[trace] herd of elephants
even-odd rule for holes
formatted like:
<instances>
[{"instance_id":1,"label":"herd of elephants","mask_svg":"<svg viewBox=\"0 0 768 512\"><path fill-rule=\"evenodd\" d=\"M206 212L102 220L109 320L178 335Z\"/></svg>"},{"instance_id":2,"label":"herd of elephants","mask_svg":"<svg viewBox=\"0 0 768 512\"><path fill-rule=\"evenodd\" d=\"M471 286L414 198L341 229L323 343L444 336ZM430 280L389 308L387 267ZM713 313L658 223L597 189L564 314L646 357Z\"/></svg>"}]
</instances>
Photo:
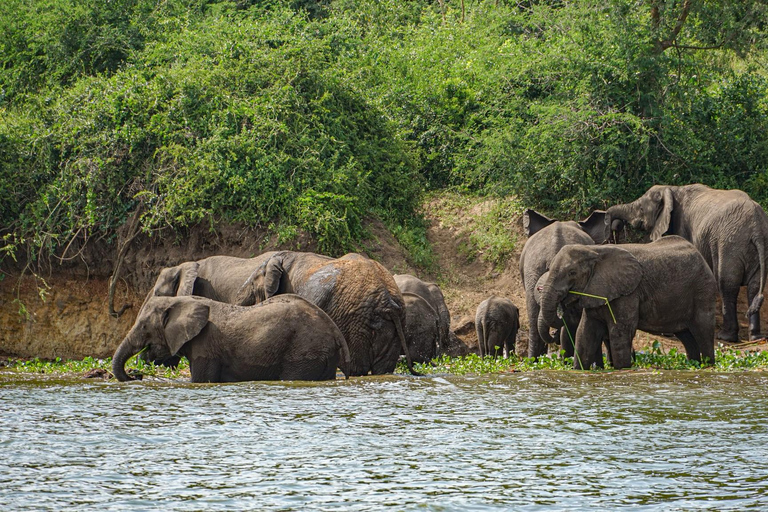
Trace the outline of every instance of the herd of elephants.
<instances>
[{"instance_id":1,"label":"herd of elephants","mask_svg":"<svg viewBox=\"0 0 768 512\"><path fill-rule=\"evenodd\" d=\"M528 357L537 357L547 352L547 343L558 343L579 370L603 366L602 345L613 368L631 367L632 342L637 329L656 334L675 335L683 344L689 359L713 363L715 339L738 342L737 300L741 285L747 287L749 339L761 338L759 316L767 270L768 217L762 207L741 190L715 190L701 184L681 186L655 185L634 202L596 211L583 221L554 221L530 209L523 214L528 237L518 262L525 290L529 326ZM307 252L271 251L252 258L215 256L162 269L134 324L113 355L113 373L119 381L135 379L125 371L125 362L136 354L147 360L170 365L181 356L188 358L192 382L227 382L253 380L335 380L339 368L346 377L393 372L402 354L414 375L413 362L427 362L439 354L460 355L468 350L450 329L450 315L439 287L411 275L393 275L379 263L356 253L337 258ZM519 309L507 298L493 296L479 304L475 322L481 356L513 353L519 323ZM626 224L650 234L650 244L612 243ZM715 334L717 295L722 301L722 329Z\"/></svg>"}]
</instances>

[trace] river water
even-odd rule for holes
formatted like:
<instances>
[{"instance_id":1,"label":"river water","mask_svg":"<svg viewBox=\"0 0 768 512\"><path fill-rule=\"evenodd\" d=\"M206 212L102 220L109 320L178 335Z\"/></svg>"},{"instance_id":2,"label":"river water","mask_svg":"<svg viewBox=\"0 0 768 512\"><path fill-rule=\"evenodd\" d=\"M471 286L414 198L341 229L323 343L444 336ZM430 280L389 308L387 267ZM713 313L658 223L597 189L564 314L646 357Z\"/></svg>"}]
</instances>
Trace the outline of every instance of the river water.
<instances>
[{"instance_id":1,"label":"river water","mask_svg":"<svg viewBox=\"0 0 768 512\"><path fill-rule=\"evenodd\" d=\"M320 383L244 383L228 385L196 385L173 381L144 381L131 383L42 380L0 373L0 505L5 510L426 510L430 511L499 510L764 510L768 509L768 375L759 373L639 372L586 373L543 371L479 377L371 377Z\"/></svg>"}]
</instances>

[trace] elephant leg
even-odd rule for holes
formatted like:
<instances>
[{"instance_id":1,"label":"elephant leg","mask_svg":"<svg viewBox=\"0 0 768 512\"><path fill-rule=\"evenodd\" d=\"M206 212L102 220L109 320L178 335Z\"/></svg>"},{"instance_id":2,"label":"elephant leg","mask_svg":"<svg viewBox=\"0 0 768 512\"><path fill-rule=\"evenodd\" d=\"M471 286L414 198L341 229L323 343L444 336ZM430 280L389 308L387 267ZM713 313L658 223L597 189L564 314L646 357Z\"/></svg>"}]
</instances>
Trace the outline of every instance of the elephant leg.
<instances>
[{"instance_id":1,"label":"elephant leg","mask_svg":"<svg viewBox=\"0 0 768 512\"><path fill-rule=\"evenodd\" d=\"M527 301L529 328L528 345L527 356L529 357L536 358L546 353L546 345L544 341L541 337L538 330L538 318L540 309L539 306L531 296Z\"/></svg>"},{"instance_id":2,"label":"elephant leg","mask_svg":"<svg viewBox=\"0 0 768 512\"><path fill-rule=\"evenodd\" d=\"M609 330L609 337L611 365L616 369L630 368L632 364L633 353L632 348L632 343L636 330L637 320L630 322L622 322L621 318L626 318L626 316L621 316L617 312L618 324L612 324Z\"/></svg>"},{"instance_id":3,"label":"elephant leg","mask_svg":"<svg viewBox=\"0 0 768 512\"><path fill-rule=\"evenodd\" d=\"M200 357L188 357L190 364L191 382L196 383L207 383L222 382L221 365L219 361L212 359Z\"/></svg>"},{"instance_id":4,"label":"elephant leg","mask_svg":"<svg viewBox=\"0 0 768 512\"><path fill-rule=\"evenodd\" d=\"M582 316L581 321L576 331L574 357L574 368L583 370L590 369L594 366L602 366L601 341L607 334L607 329L605 323L598 318L588 316L585 310Z\"/></svg>"},{"instance_id":5,"label":"elephant leg","mask_svg":"<svg viewBox=\"0 0 768 512\"><path fill-rule=\"evenodd\" d=\"M503 354L503 350L505 346L505 341L498 330L498 326L487 333L487 327L486 325L485 340L485 355L497 358L501 354Z\"/></svg>"},{"instance_id":6,"label":"elephant leg","mask_svg":"<svg viewBox=\"0 0 768 512\"><path fill-rule=\"evenodd\" d=\"M338 357L329 357L322 361L307 362L302 364L296 363L286 365L281 372L279 380L307 380L311 381L332 380L336 379L336 370L338 361Z\"/></svg>"},{"instance_id":7,"label":"elephant leg","mask_svg":"<svg viewBox=\"0 0 768 512\"><path fill-rule=\"evenodd\" d=\"M689 359L693 359L698 360L705 364L713 364L715 361L715 323L714 314L706 310L709 308L702 308L697 310L693 321L688 327L688 331L693 339L695 344L695 349L700 356L699 359L692 358L688 351L688 347L683 340Z\"/></svg>"},{"instance_id":8,"label":"elephant leg","mask_svg":"<svg viewBox=\"0 0 768 512\"><path fill-rule=\"evenodd\" d=\"M506 338L505 343L505 356L508 358L515 354L516 341L517 335L516 337L517 331L513 329Z\"/></svg>"},{"instance_id":9,"label":"elephant leg","mask_svg":"<svg viewBox=\"0 0 768 512\"><path fill-rule=\"evenodd\" d=\"M579 325L580 311L574 311L566 310L563 320L563 326L560 330L560 345L561 351L564 351L564 357L574 357L575 340L574 337Z\"/></svg>"},{"instance_id":10,"label":"elephant leg","mask_svg":"<svg viewBox=\"0 0 768 512\"><path fill-rule=\"evenodd\" d=\"M613 364L613 360L611 350L610 341L608 337L606 331L606 336L603 338L602 343L605 347L606 351L607 360ZM601 367L603 367L602 364Z\"/></svg>"},{"instance_id":11,"label":"elephant leg","mask_svg":"<svg viewBox=\"0 0 768 512\"><path fill-rule=\"evenodd\" d=\"M685 330L674 333L677 338L681 341L685 349L688 360L701 361L701 355L698 343L692 333L688 330Z\"/></svg>"},{"instance_id":12,"label":"elephant leg","mask_svg":"<svg viewBox=\"0 0 768 512\"><path fill-rule=\"evenodd\" d=\"M738 334L739 328L737 316L737 301L739 288L724 288L721 284L722 311L723 319L723 324L721 329L717 334L718 339L729 342L739 342Z\"/></svg>"},{"instance_id":13,"label":"elephant leg","mask_svg":"<svg viewBox=\"0 0 768 512\"><path fill-rule=\"evenodd\" d=\"M760 314L758 310L756 312L748 316L749 326L749 339L751 341L763 338L760 332ZM747 292L748 304L751 304L755 297L761 292L759 280L759 275L755 275L749 282L747 288Z\"/></svg>"}]
</instances>

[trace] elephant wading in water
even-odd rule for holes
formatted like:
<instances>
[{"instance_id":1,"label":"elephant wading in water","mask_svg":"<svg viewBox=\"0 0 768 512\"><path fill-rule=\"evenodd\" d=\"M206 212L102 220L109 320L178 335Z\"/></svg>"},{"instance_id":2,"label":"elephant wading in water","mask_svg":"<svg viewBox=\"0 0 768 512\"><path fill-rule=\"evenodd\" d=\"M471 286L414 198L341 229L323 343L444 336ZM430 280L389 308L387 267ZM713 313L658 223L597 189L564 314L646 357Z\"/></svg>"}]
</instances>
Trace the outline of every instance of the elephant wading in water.
<instances>
[{"instance_id":1,"label":"elephant wading in water","mask_svg":"<svg viewBox=\"0 0 768 512\"><path fill-rule=\"evenodd\" d=\"M677 236L669 236L649 244L604 245L599 246L567 245L561 249L551 263L548 278L539 284L541 305L539 324L540 331L558 323L557 306L567 307L574 304L583 309L581 319L575 335L574 368L587 369L594 365L602 366L601 343L607 336L612 367L617 369L631 367L632 341L638 328L653 334L674 333L683 344L689 359L700 361L704 358L713 364L716 297L716 283L713 275L703 258L691 243Z\"/></svg>"},{"instance_id":2,"label":"elephant wading in water","mask_svg":"<svg viewBox=\"0 0 768 512\"><path fill-rule=\"evenodd\" d=\"M255 303L281 293L295 293L305 298L325 311L339 327L347 342L351 357L350 367L343 370L350 376L393 373L402 349L406 357L408 367L412 374L419 375L412 369L412 362L403 331L406 313L403 298L391 274L380 264L359 254L348 254L338 259L334 259L312 253L288 251L281 251L274 254L252 274L236 299L237 304Z\"/></svg>"},{"instance_id":3,"label":"elephant wading in water","mask_svg":"<svg viewBox=\"0 0 768 512\"><path fill-rule=\"evenodd\" d=\"M206 297L221 302L233 304L243 285L258 267L264 264L275 252L268 252L253 258L242 258L227 256L214 256L196 261L185 262L175 266L162 269L153 287L145 299L145 303L150 297L159 296L188 296L192 295ZM180 358L175 356L160 360L151 360L146 353L142 353L141 358L155 363L173 367L177 365Z\"/></svg>"},{"instance_id":4,"label":"elephant wading in water","mask_svg":"<svg viewBox=\"0 0 768 512\"><path fill-rule=\"evenodd\" d=\"M606 212L596 211L583 221L556 221L530 209L524 213L523 220L528 237L521 254L519 264L520 272L526 295L526 305L529 328L528 357L537 357L546 353L546 343L554 343L549 331L540 331L538 327L539 305L535 298L535 287L541 276L548 270L550 263L561 248L567 244L580 244L589 245L602 243L605 237L604 218ZM560 343L566 357L573 356L573 344L566 331L575 333L581 313L576 305L572 305L562 318L567 322L565 330L560 321L552 327L558 327L558 334L556 338Z\"/></svg>"},{"instance_id":5,"label":"elephant wading in water","mask_svg":"<svg viewBox=\"0 0 768 512\"><path fill-rule=\"evenodd\" d=\"M405 336L407 345L413 362L424 363L429 362L438 355L439 325L440 321L438 315L429 303L419 295L407 292L402 294L406 309Z\"/></svg>"},{"instance_id":6,"label":"elephant wading in water","mask_svg":"<svg viewBox=\"0 0 768 512\"><path fill-rule=\"evenodd\" d=\"M420 296L430 304L439 317L439 331L438 354L445 354L451 357L462 356L466 355L470 352L468 347L450 329L451 320L449 311L442 292L437 284L423 281L417 277L410 274L397 274L393 277L402 294L412 293Z\"/></svg>"},{"instance_id":7,"label":"elephant wading in water","mask_svg":"<svg viewBox=\"0 0 768 512\"><path fill-rule=\"evenodd\" d=\"M499 351L504 350L507 358L515 354L515 345L519 324L519 310L510 299L496 296L492 296L480 303L476 311L475 323L478 340L478 344L481 357L488 356L497 357Z\"/></svg>"},{"instance_id":8,"label":"elephant wading in water","mask_svg":"<svg viewBox=\"0 0 768 512\"><path fill-rule=\"evenodd\" d=\"M337 366L349 367L349 351L343 335L331 319L320 309L297 295L284 295L250 307L235 306L200 297L150 297L143 305L132 328L115 352L112 363L114 376L121 381L133 380L125 371L125 362L134 355L145 349L151 359L164 359L177 354L189 359L192 382L228 382L258 380L335 380Z\"/></svg>"},{"instance_id":9,"label":"elephant wading in water","mask_svg":"<svg viewBox=\"0 0 768 512\"><path fill-rule=\"evenodd\" d=\"M723 325L716 338L731 342L739 342L739 328L736 303L741 285L747 287L749 331L750 340L761 338L759 311L763 301L763 292L766 281L766 245L768 241L768 217L762 208L745 193L739 190L716 190L701 184L693 184L685 186L653 186L642 196L631 203L613 206L607 210L605 221L606 233L610 232L613 220L620 219L629 223L635 228L650 232L650 240L657 240L666 234L681 236L693 244L703 257L714 274L722 301Z\"/></svg>"}]
</instances>

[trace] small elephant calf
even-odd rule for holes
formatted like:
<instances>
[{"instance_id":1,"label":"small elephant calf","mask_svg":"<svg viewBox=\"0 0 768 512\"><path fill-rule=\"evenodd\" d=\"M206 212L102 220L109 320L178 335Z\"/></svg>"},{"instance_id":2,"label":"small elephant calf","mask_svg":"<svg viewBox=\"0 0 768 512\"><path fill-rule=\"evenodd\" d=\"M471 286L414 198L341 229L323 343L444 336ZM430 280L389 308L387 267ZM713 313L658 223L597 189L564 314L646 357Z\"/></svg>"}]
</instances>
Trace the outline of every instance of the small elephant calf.
<instances>
[{"instance_id":1,"label":"small elephant calf","mask_svg":"<svg viewBox=\"0 0 768 512\"><path fill-rule=\"evenodd\" d=\"M338 365L347 374L350 363L349 349L341 332L329 316L316 306L296 295L287 294L274 297L255 306L240 306L227 304L196 296L150 297L145 301L132 328L117 349L113 358L113 373L119 381L132 380L125 371L125 361L146 348L149 360L162 360L176 354L187 357L190 363L191 382L229 382L259 380L334 380Z\"/></svg>"},{"instance_id":2,"label":"small elephant calf","mask_svg":"<svg viewBox=\"0 0 768 512\"><path fill-rule=\"evenodd\" d=\"M479 348L481 356L491 355L497 357L497 348L505 350L507 358L515 353L515 343L519 326L519 311L512 301L506 298L496 296L492 296L480 304L477 308L475 322Z\"/></svg>"}]
</instances>

